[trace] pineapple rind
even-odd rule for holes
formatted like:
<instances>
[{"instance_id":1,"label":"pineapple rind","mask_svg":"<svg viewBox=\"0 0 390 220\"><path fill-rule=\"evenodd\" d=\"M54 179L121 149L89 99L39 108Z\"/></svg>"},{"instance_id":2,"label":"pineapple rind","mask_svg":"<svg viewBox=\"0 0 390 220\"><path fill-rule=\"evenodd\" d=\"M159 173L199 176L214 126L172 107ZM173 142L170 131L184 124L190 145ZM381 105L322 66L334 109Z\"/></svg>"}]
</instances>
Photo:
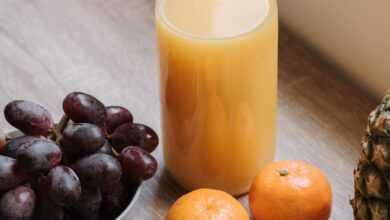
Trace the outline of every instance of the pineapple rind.
<instances>
[{"instance_id":1,"label":"pineapple rind","mask_svg":"<svg viewBox=\"0 0 390 220\"><path fill-rule=\"evenodd\" d=\"M366 199L362 197L359 193L355 193L355 198L351 201L351 205L352 205L355 218L353 219L358 220L390 220L390 203L381 200L375 199Z\"/></svg>"},{"instance_id":2,"label":"pineapple rind","mask_svg":"<svg viewBox=\"0 0 390 220\"><path fill-rule=\"evenodd\" d=\"M388 92L388 94L383 98L382 102L375 110L371 112L368 118L368 121L367 132L369 135L390 137L390 92Z\"/></svg>"},{"instance_id":3,"label":"pineapple rind","mask_svg":"<svg viewBox=\"0 0 390 220\"><path fill-rule=\"evenodd\" d=\"M371 144L373 144L372 150L373 149L372 157L372 161L378 168L384 172L386 172L390 170L390 138L379 138Z\"/></svg>"},{"instance_id":4,"label":"pineapple rind","mask_svg":"<svg viewBox=\"0 0 390 220\"><path fill-rule=\"evenodd\" d=\"M368 168L364 170L362 175L363 175L366 189L365 187L366 194L363 194L365 198L373 198L386 199L387 189L387 184L384 178L378 169L373 166L369 166Z\"/></svg>"},{"instance_id":5,"label":"pineapple rind","mask_svg":"<svg viewBox=\"0 0 390 220\"><path fill-rule=\"evenodd\" d=\"M383 99L380 105L375 108L370 114L368 118L368 123L366 132L367 134L362 141L362 149L357 168L354 170L355 196L351 202L354 212L355 220L390 220L390 90Z\"/></svg>"},{"instance_id":6,"label":"pineapple rind","mask_svg":"<svg viewBox=\"0 0 390 220\"><path fill-rule=\"evenodd\" d=\"M367 203L367 201L362 198L359 193L356 193L354 200L351 201L355 218L355 220L370 220L371 218L371 212Z\"/></svg>"},{"instance_id":7,"label":"pineapple rind","mask_svg":"<svg viewBox=\"0 0 390 220\"><path fill-rule=\"evenodd\" d=\"M375 200L368 202L368 204L372 218L372 220L389 220L390 216L389 215L389 204L384 203L383 201L378 200Z\"/></svg>"}]
</instances>

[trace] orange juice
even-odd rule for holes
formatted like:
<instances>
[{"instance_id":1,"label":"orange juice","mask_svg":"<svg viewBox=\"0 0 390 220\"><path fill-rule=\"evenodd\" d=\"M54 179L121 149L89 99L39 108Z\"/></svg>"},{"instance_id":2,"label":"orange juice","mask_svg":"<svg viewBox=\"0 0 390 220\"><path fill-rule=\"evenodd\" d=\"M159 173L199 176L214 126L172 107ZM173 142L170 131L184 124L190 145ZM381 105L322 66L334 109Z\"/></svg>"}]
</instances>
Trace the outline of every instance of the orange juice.
<instances>
[{"instance_id":1,"label":"orange juice","mask_svg":"<svg viewBox=\"0 0 390 220\"><path fill-rule=\"evenodd\" d=\"M160 78L164 156L167 168L177 182L189 190L203 187L220 189L236 195L247 192L253 178L262 167L273 160L275 149L275 135L277 104L277 58L278 22L276 0L159 0L156 9L156 26L160 55Z\"/></svg>"}]
</instances>

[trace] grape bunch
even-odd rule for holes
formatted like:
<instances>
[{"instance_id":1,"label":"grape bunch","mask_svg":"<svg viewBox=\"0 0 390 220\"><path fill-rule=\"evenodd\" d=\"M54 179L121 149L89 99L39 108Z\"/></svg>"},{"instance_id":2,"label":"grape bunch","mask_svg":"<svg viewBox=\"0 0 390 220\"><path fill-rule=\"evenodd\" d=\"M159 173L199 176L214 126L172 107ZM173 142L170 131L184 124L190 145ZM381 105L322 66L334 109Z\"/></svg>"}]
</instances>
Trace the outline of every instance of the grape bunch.
<instances>
[{"instance_id":1,"label":"grape bunch","mask_svg":"<svg viewBox=\"0 0 390 220\"><path fill-rule=\"evenodd\" d=\"M12 125L24 134L10 140L0 128L0 220L67 220L76 219L86 220L113 219L125 209L139 183L150 178L157 172L157 161L151 154L159 144L159 139L154 129L142 124L134 123L132 113L127 109L120 106L106 106L93 96L80 92L72 92L66 96L63 102L64 116L58 124L54 123L49 111L40 105L29 101L19 100L10 102L4 109L5 118Z\"/></svg>"}]
</instances>

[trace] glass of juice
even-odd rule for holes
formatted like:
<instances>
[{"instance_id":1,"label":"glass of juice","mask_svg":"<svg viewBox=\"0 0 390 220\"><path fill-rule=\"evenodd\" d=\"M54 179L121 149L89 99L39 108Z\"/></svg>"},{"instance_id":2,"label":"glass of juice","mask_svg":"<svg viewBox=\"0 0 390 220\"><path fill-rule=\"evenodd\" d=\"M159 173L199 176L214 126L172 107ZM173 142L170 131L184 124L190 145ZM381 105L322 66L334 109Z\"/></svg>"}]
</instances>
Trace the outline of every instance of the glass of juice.
<instances>
[{"instance_id":1,"label":"glass of juice","mask_svg":"<svg viewBox=\"0 0 390 220\"><path fill-rule=\"evenodd\" d=\"M159 48L162 121L164 156L167 169L178 183L189 190L203 187L221 189L233 195L239 195L247 192L254 177L261 168L274 159L277 105L277 70L278 20L276 0L159 0L156 4L156 29Z\"/></svg>"}]
</instances>

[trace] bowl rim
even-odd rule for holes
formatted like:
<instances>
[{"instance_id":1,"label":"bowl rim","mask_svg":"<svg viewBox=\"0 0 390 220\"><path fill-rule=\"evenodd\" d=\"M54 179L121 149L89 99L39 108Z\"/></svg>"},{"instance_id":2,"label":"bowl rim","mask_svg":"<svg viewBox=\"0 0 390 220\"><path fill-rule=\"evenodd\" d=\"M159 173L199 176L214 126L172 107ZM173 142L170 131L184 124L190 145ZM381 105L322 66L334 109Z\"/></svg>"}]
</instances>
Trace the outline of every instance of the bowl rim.
<instances>
[{"instance_id":1,"label":"bowl rim","mask_svg":"<svg viewBox=\"0 0 390 220\"><path fill-rule=\"evenodd\" d=\"M129 204L126 208L116 219L117 220L124 220L129 219L127 215L134 206L136 202L140 196L140 192L141 194L143 184L141 183L138 185L133 197L129 203Z\"/></svg>"}]
</instances>

